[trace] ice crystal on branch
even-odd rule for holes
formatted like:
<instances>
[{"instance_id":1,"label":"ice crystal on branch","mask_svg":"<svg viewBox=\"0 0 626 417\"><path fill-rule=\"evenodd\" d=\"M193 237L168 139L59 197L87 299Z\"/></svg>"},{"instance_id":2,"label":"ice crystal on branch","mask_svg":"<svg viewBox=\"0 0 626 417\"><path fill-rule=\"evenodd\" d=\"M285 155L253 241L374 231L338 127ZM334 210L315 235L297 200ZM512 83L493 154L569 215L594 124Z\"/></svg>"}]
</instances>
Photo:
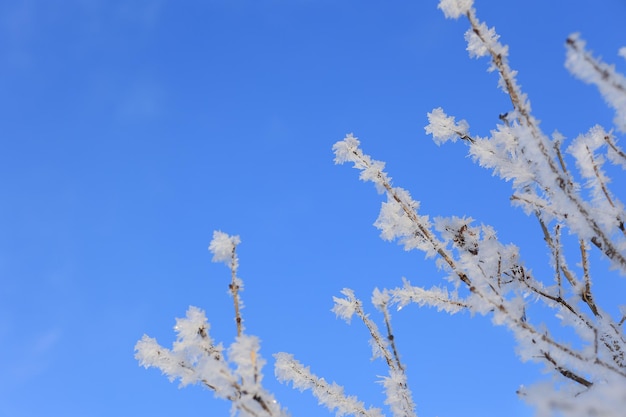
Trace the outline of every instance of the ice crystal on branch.
<instances>
[{"instance_id":1,"label":"ice crystal on branch","mask_svg":"<svg viewBox=\"0 0 626 417\"><path fill-rule=\"evenodd\" d=\"M358 307L357 302L355 298L352 290L346 288L341 291L342 294L346 296L346 298L333 297L334 306L332 310L336 315L344 320L349 324L351 320Z\"/></svg>"},{"instance_id":2,"label":"ice crystal on branch","mask_svg":"<svg viewBox=\"0 0 626 417\"><path fill-rule=\"evenodd\" d=\"M230 236L227 234L220 231L214 231L212 240L209 246L209 250L213 255L212 262L224 262L229 266L236 261L235 249L240 242L239 236Z\"/></svg>"},{"instance_id":3,"label":"ice crystal on branch","mask_svg":"<svg viewBox=\"0 0 626 417\"><path fill-rule=\"evenodd\" d=\"M469 124L464 120L462 120L457 124L454 117L448 116L444 113L443 109L439 107L427 114L429 123L425 128L426 133L432 135L438 145L450 140L454 142L459 138L464 139L469 139Z\"/></svg>"},{"instance_id":4,"label":"ice crystal on branch","mask_svg":"<svg viewBox=\"0 0 626 417\"><path fill-rule=\"evenodd\" d=\"M439 2L438 8L444 13L447 18L458 19L462 15L467 14L470 10L473 4L473 0L443 0Z\"/></svg>"},{"instance_id":5,"label":"ice crystal on branch","mask_svg":"<svg viewBox=\"0 0 626 417\"><path fill-rule=\"evenodd\" d=\"M329 384L322 378L315 375L310 372L310 367L305 367L299 362L293 358L293 355L285 353L278 353L274 355L276 360L275 369L275 373L278 380L285 383L291 382L294 388L301 390L299 391L311 390L312 394L317 398L320 404L326 406L329 410L334 411L338 417L347 415L369 417L384 417L379 408L365 408L364 403L360 401L354 396L347 396L344 392L344 388L335 383Z\"/></svg>"}]
</instances>

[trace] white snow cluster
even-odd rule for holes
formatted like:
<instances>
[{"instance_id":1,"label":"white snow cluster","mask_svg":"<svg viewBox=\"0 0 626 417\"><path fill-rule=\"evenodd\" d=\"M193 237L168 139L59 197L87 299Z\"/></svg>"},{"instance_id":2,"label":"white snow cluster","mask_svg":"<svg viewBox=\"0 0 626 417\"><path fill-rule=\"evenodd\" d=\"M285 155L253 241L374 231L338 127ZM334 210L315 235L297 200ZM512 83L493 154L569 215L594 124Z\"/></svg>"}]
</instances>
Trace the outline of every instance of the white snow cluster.
<instances>
[{"instance_id":1,"label":"white snow cluster","mask_svg":"<svg viewBox=\"0 0 626 417\"><path fill-rule=\"evenodd\" d=\"M426 133L432 135L435 142L439 145L448 141L454 142L459 138L469 137L469 125L464 119L457 123L456 123L455 118L451 116L447 116L441 107L433 109L431 113L427 113L429 123L425 128Z\"/></svg>"},{"instance_id":2,"label":"white snow cluster","mask_svg":"<svg viewBox=\"0 0 626 417\"><path fill-rule=\"evenodd\" d=\"M468 14L473 5L473 0L441 0L438 5L438 7L444 14L446 18L457 19L462 15Z\"/></svg>"},{"instance_id":3,"label":"white snow cluster","mask_svg":"<svg viewBox=\"0 0 626 417\"><path fill-rule=\"evenodd\" d=\"M236 247L240 242L240 236L232 236L220 231L214 231L212 239L209 246L209 250L213 255L212 262L225 262L228 266L233 259L233 255Z\"/></svg>"},{"instance_id":4,"label":"white snow cluster","mask_svg":"<svg viewBox=\"0 0 626 417\"><path fill-rule=\"evenodd\" d=\"M340 292L347 297L346 298L334 297L333 296L334 306L332 310L336 315L344 320L349 324L358 307L357 301L352 290L345 288Z\"/></svg>"}]
</instances>

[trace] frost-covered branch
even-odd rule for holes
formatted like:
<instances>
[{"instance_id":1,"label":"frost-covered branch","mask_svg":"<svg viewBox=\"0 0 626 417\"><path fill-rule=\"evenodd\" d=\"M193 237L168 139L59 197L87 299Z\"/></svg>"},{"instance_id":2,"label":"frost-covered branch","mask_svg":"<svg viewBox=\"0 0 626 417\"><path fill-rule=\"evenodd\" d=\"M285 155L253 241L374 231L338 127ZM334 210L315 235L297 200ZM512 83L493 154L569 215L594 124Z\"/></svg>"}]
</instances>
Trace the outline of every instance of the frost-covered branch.
<instances>
[{"instance_id":1,"label":"frost-covered branch","mask_svg":"<svg viewBox=\"0 0 626 417\"><path fill-rule=\"evenodd\" d=\"M556 217L582 238L590 241L606 255L622 273L626 274L626 259L624 237L618 240L612 239L615 228L623 228L623 207L615 208L607 213L605 205L591 205L580 195L577 184L561 163L562 159L547 136L540 130L538 121L532 115L530 103L517 82L516 73L508 64L508 47L499 42L499 37L494 28L489 28L477 18L472 1L444 0L439 5L448 18L457 18L464 14L470 24L470 29L465 33L470 57L489 57L491 62L489 71L497 71L499 75L499 86L508 94L514 109L508 116L505 124L499 125L490 138L469 141L470 153L482 166L493 169L495 173L508 180L512 178L514 187L518 193L522 190L533 197L522 201L537 199L547 204L527 206L527 211L544 210L545 205L551 207L547 212ZM626 114L626 93L624 78L607 66L599 65L595 72L579 68L583 63L593 59L587 54L574 59L569 53L568 66L580 76L588 77L600 71L600 77L591 77L596 81L601 77L609 78L613 87L610 93L604 93L607 99ZM451 135L441 135L442 121L450 118L440 109L435 109L429 116L430 123L425 130L439 143L450 139ZM569 44L573 50L583 49L576 38L570 38ZM458 137L464 138L469 136L466 122ZM620 217L613 215L616 210L620 211Z\"/></svg>"},{"instance_id":2,"label":"frost-covered branch","mask_svg":"<svg viewBox=\"0 0 626 417\"><path fill-rule=\"evenodd\" d=\"M240 336L244 330L242 317L240 312L243 306L240 300L239 293L243 288L243 282L237 277L237 273L239 262L236 252L236 248L240 241L239 236L230 236L220 231L214 231L212 240L209 246L209 250L213 255L212 262L224 262L229 268L231 272L231 282L229 285L229 289L233 298L235 313L235 318L237 329L237 335Z\"/></svg>"},{"instance_id":3,"label":"frost-covered branch","mask_svg":"<svg viewBox=\"0 0 626 417\"><path fill-rule=\"evenodd\" d=\"M362 152L358 139L351 135L334 145L336 163L352 162L361 172L360 179L375 182L377 190L387 195L376 224L385 240L398 240L407 250L419 249L450 272L450 278L464 285L467 295L459 298L455 288L452 297L446 288L423 289L405 284L404 288L388 291L401 307L409 302L433 306L451 313L464 309L482 314L493 313L493 322L510 328L518 341L521 359L542 361L556 373L578 386L600 390L606 380L617 381L622 387L626 386L625 341L621 319L617 322L599 306L595 300L588 257L588 242L599 248L621 273L626 273L626 245L624 225L624 206L609 186L610 180L603 169L604 157L597 152L604 149L608 159L623 166L623 151L617 147L614 136L597 126L575 140L566 150L575 160L579 178L586 182L589 198L583 194L574 173L569 170L560 148L563 138L557 133L551 141L541 130L531 111L530 103L516 81L516 73L508 65L508 47L500 43L498 34L478 19L471 0L442 0L438 7L450 18L466 17L471 25L466 35L470 57L488 56L492 62L489 70L499 73L499 85L510 97L514 110L501 117L502 122L487 139L471 135L466 120L458 122L439 107L428 114L429 123L426 130L438 144L459 138L466 142L474 159L506 180L512 180L514 191L512 201L537 216L545 240L551 252L555 285L547 286L523 266L515 246L501 244L490 226L472 226L472 219L456 218L430 220L429 216L418 213L419 203L411 198L407 191L393 186L382 162L374 160ZM576 349L568 342L560 341L547 330L540 330L527 314L527 299L540 301L564 323L575 330L582 347ZM613 92L609 100L618 109L626 99L623 78L583 53L582 60L591 65L593 82L599 83L597 75L609 80ZM561 231L564 226L580 240L581 278L570 268L561 239ZM570 38L568 47L583 50L582 46Z\"/></svg>"},{"instance_id":4,"label":"frost-covered branch","mask_svg":"<svg viewBox=\"0 0 626 417\"><path fill-rule=\"evenodd\" d=\"M546 278L535 274L523 261L516 245L502 243L493 228L467 217L432 217L419 211L420 205L407 190L393 185L382 161L377 161L362 151L359 140L351 133L333 146L336 164L353 163L363 181L372 182L385 199L375 224L384 240L397 240L407 251L417 249L436 262L446 274L447 283L427 289L412 285L404 278L402 287L373 291L372 304L381 312L386 332L381 332L351 289L342 290L343 297L334 297L333 312L348 322L356 314L370 332L373 357L383 359L390 373L382 379L387 404L394 417L416 417L414 397L408 387L406 370L401 361L391 322L390 305L400 309L411 303L454 314L461 311L490 316L494 324L506 327L518 342L517 352L523 361L541 362L553 380L518 390L521 396L536 406L541 417L557 411L568 417L604 416L621 417L626 409L626 306L619 306L619 318L596 297L597 266L590 261L590 251L598 248L616 270L626 275L626 214L623 191L613 187L606 161L626 169L626 155L613 131L596 126L568 143L558 131L550 137L540 130L529 101L517 81L517 74L508 63L509 48L500 42L497 32L478 19L472 0L441 0L438 6L448 18L466 17L470 25L465 35L469 57L488 57L490 72L498 73L498 86L508 95L513 109L499 116L500 121L486 138L471 134L469 122L447 115L441 107L431 110L425 130L437 144L462 139L474 161L513 185L512 203L538 219L538 235L547 245L550 266ZM146 335L135 345L137 361L145 367L157 367L172 380L179 380L181 385L200 384L232 403L233 414L256 417L285 415L271 394L262 387L262 368L265 362L259 354L259 339L245 333L241 314L243 281L237 276L239 237L215 231L209 248L215 262L224 262L232 272L229 288L234 304L237 338L227 349L213 341L209 333L210 326L202 310L190 306L185 318L176 320L176 339L170 350ZM343 387L317 376L287 353L276 353L275 377L301 390L310 390L320 403L339 416L383 417L379 408L368 408L354 396L345 395ZM570 72L584 81L595 85L616 113L615 122L618 131L626 132L626 77L588 52L578 34L568 37L566 65ZM541 308L573 331L569 338L543 324L537 310ZM619 52L626 59L626 47Z\"/></svg>"},{"instance_id":5,"label":"frost-covered branch","mask_svg":"<svg viewBox=\"0 0 626 417\"><path fill-rule=\"evenodd\" d=\"M375 182L377 189L386 191L387 199L375 224L381 231L381 237L388 239L397 239L407 250L418 249L430 256L438 256L442 262L460 282L464 284L469 293L464 299L450 298L445 291L395 290L394 296L405 303L409 300L422 304L436 305L451 312L463 308L483 314L493 312L493 323L507 326L519 341L523 360L540 360L564 377L584 386L590 386L596 381L602 381L607 373L626 378L623 361L624 339L615 322L607 315L595 321L565 299L560 288L555 289L547 288L526 269L518 258L517 248L499 243L494 231L486 226L474 227L471 219L453 218L436 218L434 224L425 216L416 212L419 205L405 190L392 186L389 176L381 169L385 165L363 153L356 138L349 134L344 140L335 144L336 163L351 161L361 172L361 179ZM572 323L584 344L595 347L593 360L584 349L577 350L558 340L547 331L540 331L527 317L525 305L529 293L549 307L555 310L565 323ZM362 310L359 303L349 291L346 299L336 299L335 312L347 319ZM583 279L584 288L573 288L595 313L597 309L590 295L590 282ZM381 350L387 361L391 362L391 353ZM591 380L584 376L590 374L594 376ZM559 248L555 246L557 257Z\"/></svg>"},{"instance_id":6,"label":"frost-covered branch","mask_svg":"<svg viewBox=\"0 0 626 417\"><path fill-rule=\"evenodd\" d=\"M394 332L393 334L391 323L391 316L389 312L389 305L391 301L391 295L390 291L386 290L381 291L377 288L375 288L372 297L372 304L383 314L387 333L387 339L389 342L396 366L398 370L404 371L404 367L401 363L397 347L396 346Z\"/></svg>"},{"instance_id":7,"label":"frost-covered branch","mask_svg":"<svg viewBox=\"0 0 626 417\"><path fill-rule=\"evenodd\" d=\"M285 353L278 353L274 355L276 360L275 369L275 373L278 380L284 383L291 382L293 386L301 391L307 390L311 390L313 395L318 399L319 403L325 406L331 411L335 411L338 417L346 415L369 417L384 417L379 408L365 408L364 403L360 401L354 396L347 396L344 392L343 388L335 383L329 384L323 379L311 373L309 367L305 367L299 362L293 358L293 355Z\"/></svg>"},{"instance_id":8,"label":"frost-covered branch","mask_svg":"<svg viewBox=\"0 0 626 417\"><path fill-rule=\"evenodd\" d=\"M586 83L594 84L607 102L615 111L615 116L614 123L622 132L626 132L626 77L616 72L613 65L609 65L596 58L587 50L585 41L581 39L579 34L576 33L569 36L566 43L567 50L566 61L566 66L571 73Z\"/></svg>"},{"instance_id":9,"label":"frost-covered branch","mask_svg":"<svg viewBox=\"0 0 626 417\"><path fill-rule=\"evenodd\" d=\"M390 300L389 294L375 289L372 298L372 302L378 310L383 313L387 331L387 338L383 337L376 324L363 309L361 300L355 297L354 292L346 288L341 291L345 298L333 297L335 304L332 310L337 315L349 323L355 313L366 326L372 338L371 343L374 358L383 358L389 369L389 376L382 379L382 383L385 389L386 397L385 403L389 405L394 417L415 417L415 405L408 384L405 369L400 360L394 337L391 328L390 317L387 307Z\"/></svg>"},{"instance_id":10,"label":"frost-covered branch","mask_svg":"<svg viewBox=\"0 0 626 417\"><path fill-rule=\"evenodd\" d=\"M241 303L238 292L243 286L241 279L237 277L238 260L235 247L241 242L238 236L230 236L221 232L215 232L209 248L215 262L225 262L231 271L230 291L235 301L235 311L238 336L225 352L222 344L215 344L209 333L210 325L203 311L196 307L190 306L185 318L177 319L175 329L177 337L171 349L162 347L155 339L145 335L135 346L135 357L143 367L157 367L172 381L178 379L182 387L191 384L200 384L214 392L217 397L230 401L232 405L233 415L237 413L243 417L287 417L271 393L262 388L262 375L261 370L266 361L259 354L260 343L258 337L244 334L240 312Z\"/></svg>"},{"instance_id":11,"label":"frost-covered branch","mask_svg":"<svg viewBox=\"0 0 626 417\"><path fill-rule=\"evenodd\" d=\"M403 279L403 287L387 290L391 297L390 303L397 305L399 310L411 303L417 303L420 307L425 306L434 307L439 311L443 311L452 314L468 309L470 307L460 299L454 290L451 294L446 287L433 287L430 289L426 289L416 286L411 285L408 280Z\"/></svg>"}]
</instances>

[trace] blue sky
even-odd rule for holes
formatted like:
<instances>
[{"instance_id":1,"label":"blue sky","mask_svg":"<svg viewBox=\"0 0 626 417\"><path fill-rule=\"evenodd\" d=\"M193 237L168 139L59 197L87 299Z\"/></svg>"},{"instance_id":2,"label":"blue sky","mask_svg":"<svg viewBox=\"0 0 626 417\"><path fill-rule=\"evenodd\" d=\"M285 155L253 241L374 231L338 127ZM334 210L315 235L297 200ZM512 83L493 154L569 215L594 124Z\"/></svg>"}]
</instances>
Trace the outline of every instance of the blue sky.
<instances>
[{"instance_id":1,"label":"blue sky","mask_svg":"<svg viewBox=\"0 0 626 417\"><path fill-rule=\"evenodd\" d=\"M356 320L349 327L331 313L332 297L348 286L367 301L374 287L396 287L403 276L426 287L441 280L439 271L419 253L405 253L398 245L381 241L373 224L381 201L371 185L360 183L354 170L333 165L332 144L352 131L360 139L366 152L386 162L395 183L409 189L431 215L467 215L496 227L503 241L517 243L531 268L541 272L548 258L536 223L508 205L509 187L470 162L461 143L438 148L424 133L427 112L440 105L450 114L469 121L473 133L486 135L510 106L484 61L469 60L463 38L467 23L445 20L434 1L266 0L167 1L75 0L65 1L7 0L0 3L0 364L0 417L227 415L229 406L199 387L179 390L157 371L140 369L133 357L133 345L145 332L169 347L173 339L173 322L192 304L207 311L214 337L228 345L235 335L231 299L227 296L228 269L212 262L207 247L214 229L241 236L240 256L246 330L261 337L267 386L295 416L326 415L311 397L274 382L271 353L288 351L319 375L339 383L368 404L382 405L381 386L374 382L386 370L371 360L366 331ZM598 122L610 129L613 116L594 89L572 78L564 68L564 41L570 33L580 31L593 51L624 69L616 50L626 44L626 0L550 2L529 0L522 3L477 1L478 16L496 28L511 51L511 65L520 71L519 80L546 132L557 129L570 139ZM406 362L419 416L531 415L514 391L542 377L538 367L517 361L509 333L491 326L488 318L446 315L413 307L394 314L398 346Z\"/></svg>"}]
</instances>

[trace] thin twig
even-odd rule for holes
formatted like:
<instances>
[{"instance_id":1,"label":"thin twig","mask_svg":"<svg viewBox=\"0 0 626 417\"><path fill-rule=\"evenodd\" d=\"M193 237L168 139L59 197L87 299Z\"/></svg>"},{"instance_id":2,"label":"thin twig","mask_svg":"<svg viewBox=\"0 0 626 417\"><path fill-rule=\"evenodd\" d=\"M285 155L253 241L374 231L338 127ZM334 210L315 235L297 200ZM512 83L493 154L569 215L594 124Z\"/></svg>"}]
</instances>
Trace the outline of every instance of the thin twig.
<instances>
[{"instance_id":1,"label":"thin twig","mask_svg":"<svg viewBox=\"0 0 626 417\"><path fill-rule=\"evenodd\" d=\"M585 61L592 66L595 71L602 77L602 79L612 86L614 88L622 93L626 93L626 86L623 85L617 82L616 81L607 70L602 68L586 51L581 51L576 43L575 39L569 38L566 41L567 46L580 53Z\"/></svg>"},{"instance_id":2,"label":"thin twig","mask_svg":"<svg viewBox=\"0 0 626 417\"><path fill-rule=\"evenodd\" d=\"M556 362L548 352L542 352L543 356L547 361L553 365L555 369L565 377L574 381L586 387L589 387L593 385L593 383L580 376L568 369L563 367Z\"/></svg>"},{"instance_id":3,"label":"thin twig","mask_svg":"<svg viewBox=\"0 0 626 417\"><path fill-rule=\"evenodd\" d=\"M355 302L356 307L355 310L356 313L363 322L369 331L371 336L378 347L384 358L387 364L392 370L396 370L396 365L391 353L386 345L377 325L366 315L363 309L362 304L360 300L356 299Z\"/></svg>"},{"instance_id":4,"label":"thin twig","mask_svg":"<svg viewBox=\"0 0 626 417\"><path fill-rule=\"evenodd\" d=\"M389 340L395 360L397 367L402 371L404 371L404 368L400 360L399 356L395 342L395 338L391 326L391 320L390 315L388 310L388 306L386 302L382 302L381 309L383 313L386 326L387 330L387 339Z\"/></svg>"},{"instance_id":5,"label":"thin twig","mask_svg":"<svg viewBox=\"0 0 626 417\"><path fill-rule=\"evenodd\" d=\"M560 238L557 246L557 242L554 242L548 230L548 228L538 211L535 211L535 215L539 222L544 235L544 239L548 245L551 250L556 247L560 248ZM574 275L569 269L563 259L562 261L559 255L559 263L561 270L568 281L572 287L576 288L578 285L578 279ZM559 251L558 251L560 256L560 249Z\"/></svg>"},{"instance_id":6,"label":"thin twig","mask_svg":"<svg viewBox=\"0 0 626 417\"><path fill-rule=\"evenodd\" d=\"M233 245L230 268L231 270L231 283L229 284L229 288L233 297L234 306L235 314L235 318L237 329L237 336L241 336L242 332L242 319L240 311L239 290L240 288L238 284L237 274L238 262L236 254L236 245Z\"/></svg>"},{"instance_id":7,"label":"thin twig","mask_svg":"<svg viewBox=\"0 0 626 417\"><path fill-rule=\"evenodd\" d=\"M620 148L617 145L611 138L611 135L605 135L604 138L605 141L611 149L613 149L618 156L622 158L626 163L626 153Z\"/></svg>"},{"instance_id":8,"label":"thin twig","mask_svg":"<svg viewBox=\"0 0 626 417\"><path fill-rule=\"evenodd\" d=\"M596 178L600 184L601 189L607 201L611 207L616 208L612 200L609 192L607 187L600 174L600 172L593 154L587 145L585 145L585 148L591 161L593 168L594 174Z\"/></svg>"},{"instance_id":9,"label":"thin twig","mask_svg":"<svg viewBox=\"0 0 626 417\"><path fill-rule=\"evenodd\" d=\"M560 224L556 224L554 230L554 248L555 268L555 272L558 288L558 293L559 297L563 297L563 292L561 276L561 255L560 250L561 246L560 237Z\"/></svg>"},{"instance_id":10,"label":"thin twig","mask_svg":"<svg viewBox=\"0 0 626 417\"><path fill-rule=\"evenodd\" d=\"M586 244L584 240L580 240L581 261L583 269L584 290L581 296L583 300L589 307L595 316L600 316L598 309L593 299L591 287L591 280L590 276L589 263L587 253L587 248Z\"/></svg>"}]
</instances>

